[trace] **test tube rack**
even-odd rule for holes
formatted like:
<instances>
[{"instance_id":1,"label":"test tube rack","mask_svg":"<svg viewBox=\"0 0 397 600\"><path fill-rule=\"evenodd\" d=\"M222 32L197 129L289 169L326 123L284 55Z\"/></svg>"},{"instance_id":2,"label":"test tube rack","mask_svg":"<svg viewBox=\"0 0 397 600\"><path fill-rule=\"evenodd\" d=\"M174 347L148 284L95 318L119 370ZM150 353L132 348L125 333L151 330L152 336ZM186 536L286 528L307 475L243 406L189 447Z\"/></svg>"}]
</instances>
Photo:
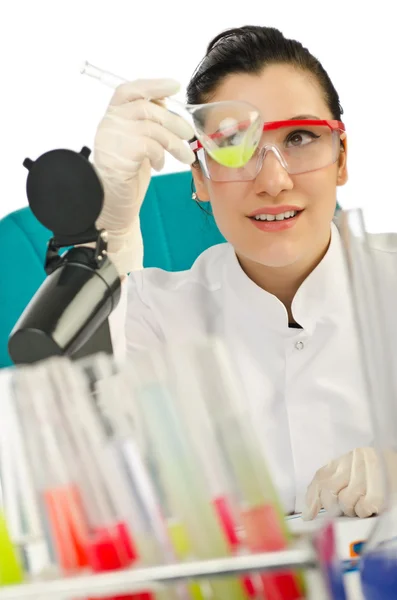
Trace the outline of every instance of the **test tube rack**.
<instances>
[{"instance_id":1,"label":"test tube rack","mask_svg":"<svg viewBox=\"0 0 397 600\"><path fill-rule=\"evenodd\" d=\"M290 550L210 560L126 570L99 574L90 574L44 581L38 581L0 588L0 600L72 600L89 596L98 598L137 592L142 590L155 592L164 586L180 583L185 581L221 577L235 576L246 573L278 571L292 569L302 569L315 575L317 596L308 595L323 600L332 600L332 596L328 592L321 561L312 545L308 542ZM319 585L321 589L321 595L318 595Z\"/></svg>"}]
</instances>

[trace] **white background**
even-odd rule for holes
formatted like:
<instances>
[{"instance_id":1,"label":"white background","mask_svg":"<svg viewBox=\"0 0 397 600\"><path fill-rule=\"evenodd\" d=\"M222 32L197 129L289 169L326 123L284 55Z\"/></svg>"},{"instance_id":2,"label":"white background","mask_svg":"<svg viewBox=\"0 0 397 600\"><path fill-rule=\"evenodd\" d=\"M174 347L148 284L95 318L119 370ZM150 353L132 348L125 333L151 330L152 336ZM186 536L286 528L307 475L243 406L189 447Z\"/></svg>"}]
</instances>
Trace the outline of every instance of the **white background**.
<instances>
[{"instance_id":1,"label":"white background","mask_svg":"<svg viewBox=\"0 0 397 600\"><path fill-rule=\"evenodd\" d=\"M211 38L225 28L250 24L277 26L287 36L297 38L318 57L330 75L340 95L349 137L350 182L340 191L339 199L344 207L363 206L373 228L397 229L396 158L396 98L395 94L397 57L395 22L395 3L384 0L365 4L350 0L315 1L269 0L244 1L222 0L51 0L2 0L0 11L0 50L1 72L0 103L1 152L0 157L0 217L27 204L25 194L26 170L21 166L25 156L33 158L59 146L78 150L83 144L92 147L95 130L113 91L78 73L84 59L127 78L170 76L180 80L183 90ZM185 168L169 157L165 172Z\"/></svg>"}]
</instances>

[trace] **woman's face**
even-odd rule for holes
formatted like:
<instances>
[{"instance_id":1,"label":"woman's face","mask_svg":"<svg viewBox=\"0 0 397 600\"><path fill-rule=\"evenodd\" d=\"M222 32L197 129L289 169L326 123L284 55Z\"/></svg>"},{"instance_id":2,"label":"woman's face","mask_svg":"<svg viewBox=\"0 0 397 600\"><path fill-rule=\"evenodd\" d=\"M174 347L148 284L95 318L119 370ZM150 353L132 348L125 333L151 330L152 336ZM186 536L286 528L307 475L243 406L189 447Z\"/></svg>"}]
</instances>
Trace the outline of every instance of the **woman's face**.
<instances>
[{"instance_id":1,"label":"woman's face","mask_svg":"<svg viewBox=\"0 0 397 600\"><path fill-rule=\"evenodd\" d=\"M336 206L336 187L347 182L346 151L341 153L337 162L319 170L291 176L271 151L267 153L262 167L255 180L242 182L215 182L207 179L198 167L192 169L199 200L210 200L215 220L224 237L231 243L241 260L271 267L285 267L300 261L306 261L324 250L328 244L330 235L330 226ZM246 101L257 107L266 121L288 120L306 115L323 119L333 119L332 115L324 99L321 87L310 74L287 65L273 65L265 68L260 75L234 74L224 80L210 101L237 100ZM283 229L274 228L270 231L260 227L251 215L259 211L265 214L268 207L273 212L286 206L296 208L301 211L291 227Z\"/></svg>"}]
</instances>

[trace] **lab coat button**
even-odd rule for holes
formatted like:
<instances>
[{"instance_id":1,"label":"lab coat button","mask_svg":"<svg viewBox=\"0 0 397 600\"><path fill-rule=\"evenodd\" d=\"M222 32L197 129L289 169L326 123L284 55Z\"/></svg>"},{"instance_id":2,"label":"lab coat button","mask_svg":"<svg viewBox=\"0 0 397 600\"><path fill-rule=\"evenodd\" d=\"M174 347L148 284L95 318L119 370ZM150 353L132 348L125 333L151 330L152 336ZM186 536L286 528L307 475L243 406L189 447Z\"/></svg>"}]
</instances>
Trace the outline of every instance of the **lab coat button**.
<instances>
[{"instance_id":1,"label":"lab coat button","mask_svg":"<svg viewBox=\"0 0 397 600\"><path fill-rule=\"evenodd\" d=\"M304 343L301 341L299 341L295 343L295 348L298 350L302 350L304 347Z\"/></svg>"}]
</instances>

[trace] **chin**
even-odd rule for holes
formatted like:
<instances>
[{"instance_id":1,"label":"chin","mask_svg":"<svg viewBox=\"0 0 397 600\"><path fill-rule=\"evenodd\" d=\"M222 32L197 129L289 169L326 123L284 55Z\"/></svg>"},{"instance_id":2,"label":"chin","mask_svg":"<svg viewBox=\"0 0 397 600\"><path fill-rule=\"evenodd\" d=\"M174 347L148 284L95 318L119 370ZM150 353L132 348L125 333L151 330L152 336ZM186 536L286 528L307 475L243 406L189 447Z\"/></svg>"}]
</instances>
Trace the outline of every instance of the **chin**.
<instances>
[{"instance_id":1,"label":"chin","mask_svg":"<svg viewBox=\"0 0 397 600\"><path fill-rule=\"evenodd\" d=\"M274 244L270 247L259 247L246 252L242 252L241 254L251 261L270 268L284 268L292 265L298 261L302 255L302 248L298 248L296 244L288 244L282 243L280 244Z\"/></svg>"},{"instance_id":2,"label":"chin","mask_svg":"<svg viewBox=\"0 0 397 600\"><path fill-rule=\"evenodd\" d=\"M299 256L287 256L277 257L260 256L255 262L265 267L272 268L286 268L291 266L299 260Z\"/></svg>"}]
</instances>

